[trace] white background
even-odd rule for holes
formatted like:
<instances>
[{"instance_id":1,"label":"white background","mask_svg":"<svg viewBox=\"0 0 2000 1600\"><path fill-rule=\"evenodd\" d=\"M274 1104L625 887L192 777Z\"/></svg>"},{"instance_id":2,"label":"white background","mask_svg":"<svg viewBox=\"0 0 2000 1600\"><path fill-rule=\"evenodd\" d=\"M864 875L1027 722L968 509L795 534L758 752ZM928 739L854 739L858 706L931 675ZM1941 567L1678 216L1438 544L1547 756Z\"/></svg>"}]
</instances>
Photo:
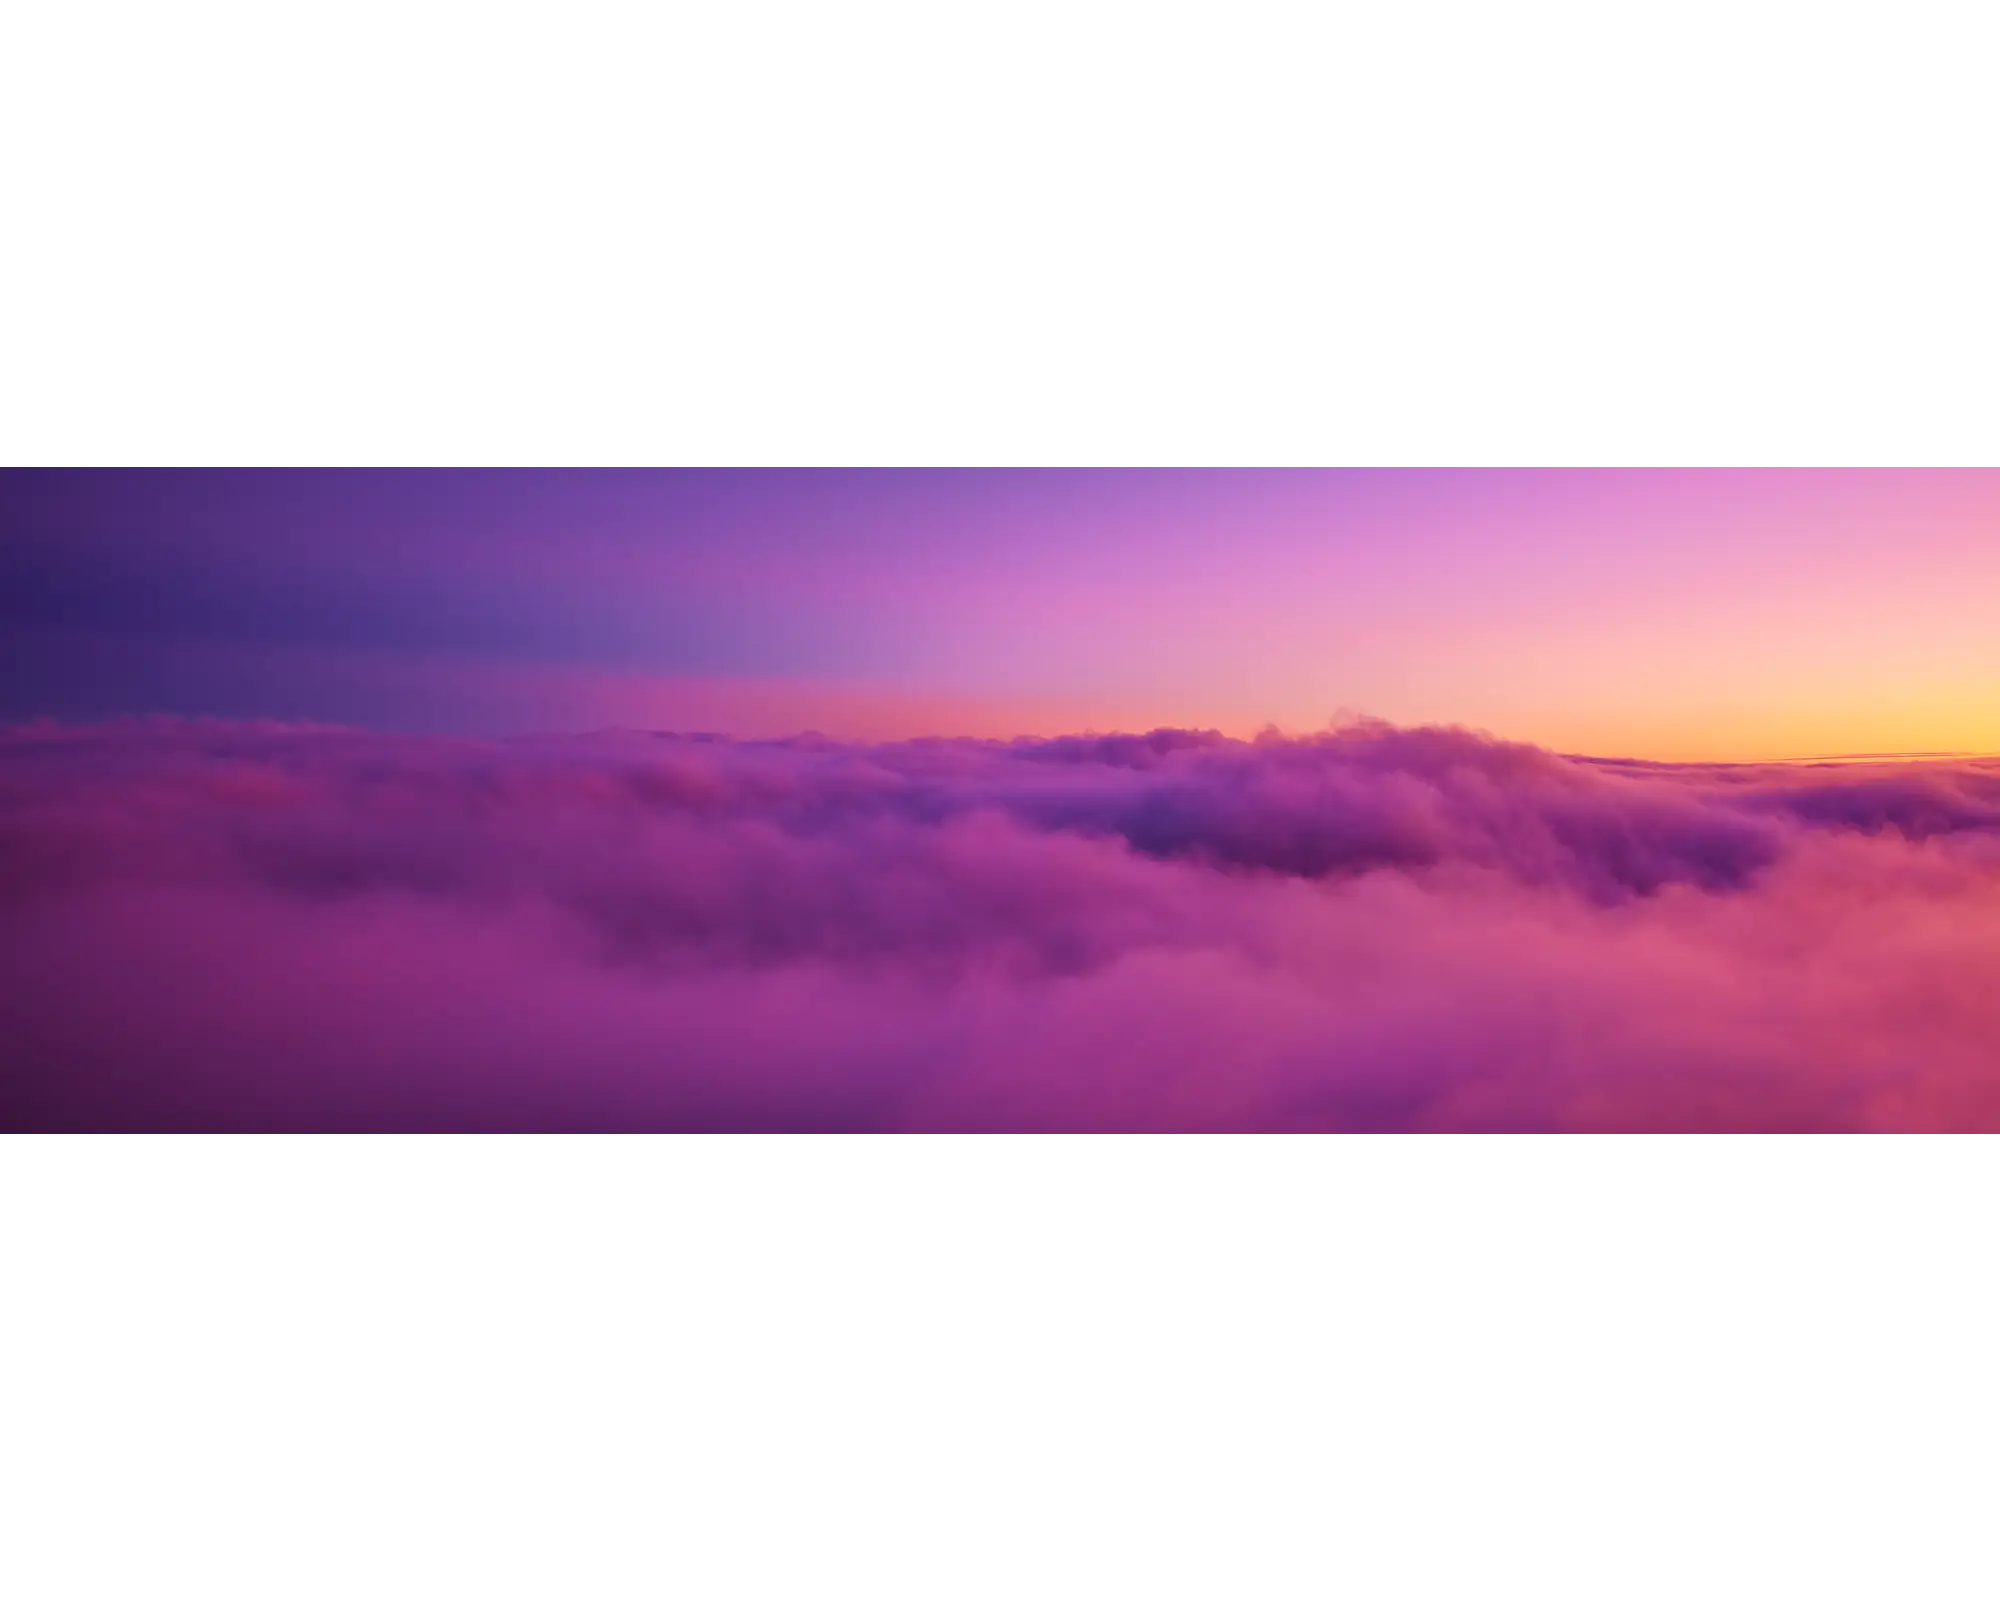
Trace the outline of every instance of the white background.
<instances>
[{"instance_id":1,"label":"white background","mask_svg":"<svg viewBox=\"0 0 2000 1600\"><path fill-rule=\"evenodd\" d=\"M138 5L32 0L0 21L0 460L53 463L1990 464L1996 435L1995 49L1971 5L1182 5ZM1991 1595L1994 1585L1997 1157L1989 1139L25 1140L0 1144L0 1590L21 1596L555 1595Z\"/></svg>"},{"instance_id":2,"label":"white background","mask_svg":"<svg viewBox=\"0 0 2000 1600\"><path fill-rule=\"evenodd\" d=\"M2000 139L1989 6L1704 0L1653 6L1577 3L1184 4L1059 0L611 5L362 0L336 6L15 0L0 31L5 456L21 462L890 464L1961 464L1991 459L2000 333L1993 157Z\"/></svg>"},{"instance_id":3,"label":"white background","mask_svg":"<svg viewBox=\"0 0 2000 1600\"><path fill-rule=\"evenodd\" d=\"M947 1595L1992 1595L1999 1314L1992 1291L1993 1145L1980 1140L1155 1138L13 1140L0 1167L5 1252L5 1592L28 1596Z\"/></svg>"}]
</instances>

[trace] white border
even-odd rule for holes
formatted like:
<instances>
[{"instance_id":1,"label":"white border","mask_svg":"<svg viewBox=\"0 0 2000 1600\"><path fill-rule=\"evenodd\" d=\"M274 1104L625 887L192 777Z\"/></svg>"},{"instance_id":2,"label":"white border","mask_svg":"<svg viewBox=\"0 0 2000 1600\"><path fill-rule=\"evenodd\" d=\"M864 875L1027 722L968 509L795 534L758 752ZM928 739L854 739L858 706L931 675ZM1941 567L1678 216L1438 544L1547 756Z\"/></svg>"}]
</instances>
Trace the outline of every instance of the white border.
<instances>
[{"instance_id":1,"label":"white border","mask_svg":"<svg viewBox=\"0 0 2000 1600\"><path fill-rule=\"evenodd\" d=\"M6 1318L1 1586L18 1595L1154 1595L1943 1595L1989 1593L1996 1305L1984 1267L2000 1184L1986 1141L1970 1139L884 1139L13 1139L0 1166Z\"/></svg>"},{"instance_id":2,"label":"white border","mask_svg":"<svg viewBox=\"0 0 2000 1600\"><path fill-rule=\"evenodd\" d=\"M2000 365L2000 239L1986 201L2000 128L1988 7L1701 0L1666 11L1557 1L1222 7L1106 0L945 9L908 0L653 7L368 0L330 12L227 1L27 0L0 31L0 159L9 223L0 262L0 450L9 464L1976 464L1995 460L1991 373Z\"/></svg>"}]
</instances>

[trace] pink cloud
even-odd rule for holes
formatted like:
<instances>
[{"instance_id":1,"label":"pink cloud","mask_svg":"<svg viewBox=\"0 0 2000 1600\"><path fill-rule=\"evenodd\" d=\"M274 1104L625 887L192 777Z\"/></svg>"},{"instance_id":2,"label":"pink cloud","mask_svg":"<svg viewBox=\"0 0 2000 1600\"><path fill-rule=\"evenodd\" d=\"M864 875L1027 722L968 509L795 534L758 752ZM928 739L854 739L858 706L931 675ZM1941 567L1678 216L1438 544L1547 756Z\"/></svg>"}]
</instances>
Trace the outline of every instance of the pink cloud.
<instances>
[{"instance_id":1,"label":"pink cloud","mask_svg":"<svg viewBox=\"0 0 2000 1600\"><path fill-rule=\"evenodd\" d=\"M1981 763L1807 768L1694 768L1582 762L1453 730L1361 725L1315 739L1239 741L1198 733L1036 741L742 742L638 735L482 743L226 724L156 723L16 730L0 738L0 1036L9 1041L4 1120L12 1128L2000 1128L2000 769Z\"/></svg>"}]
</instances>

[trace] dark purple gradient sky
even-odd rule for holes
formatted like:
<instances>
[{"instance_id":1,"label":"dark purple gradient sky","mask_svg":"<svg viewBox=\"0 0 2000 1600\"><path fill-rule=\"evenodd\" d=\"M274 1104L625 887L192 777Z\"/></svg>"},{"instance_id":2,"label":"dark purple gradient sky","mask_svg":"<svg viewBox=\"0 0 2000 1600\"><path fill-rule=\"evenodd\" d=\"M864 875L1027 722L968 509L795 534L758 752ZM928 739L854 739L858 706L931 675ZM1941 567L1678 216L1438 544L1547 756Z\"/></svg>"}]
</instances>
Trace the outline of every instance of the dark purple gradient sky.
<instances>
[{"instance_id":1,"label":"dark purple gradient sky","mask_svg":"<svg viewBox=\"0 0 2000 1600\"><path fill-rule=\"evenodd\" d=\"M2000 474L1854 472L366 472L9 472L0 476L0 718L168 713L320 720L388 729L495 733L631 725L867 737L1185 726L1319 728L1340 711L1472 725L1589 753L1705 758L1913 749L2000 750L1991 611L2000 587Z\"/></svg>"}]
</instances>

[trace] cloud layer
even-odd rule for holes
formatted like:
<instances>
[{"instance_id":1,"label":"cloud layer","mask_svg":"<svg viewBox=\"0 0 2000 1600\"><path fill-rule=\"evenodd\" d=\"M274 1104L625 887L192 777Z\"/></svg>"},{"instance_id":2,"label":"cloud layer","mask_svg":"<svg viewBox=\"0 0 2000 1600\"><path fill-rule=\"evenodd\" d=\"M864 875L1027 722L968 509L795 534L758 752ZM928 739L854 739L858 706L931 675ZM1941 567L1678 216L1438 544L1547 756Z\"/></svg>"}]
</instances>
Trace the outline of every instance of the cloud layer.
<instances>
[{"instance_id":1,"label":"cloud layer","mask_svg":"<svg viewBox=\"0 0 2000 1600\"><path fill-rule=\"evenodd\" d=\"M1206 733L879 745L623 734L485 744L274 726L161 722L0 734L0 1037L8 1041L4 1117L8 1128L1429 1129L2000 1128L2000 764L1701 768L1582 761L1449 729L1358 724L1314 739L1237 741Z\"/></svg>"}]
</instances>

